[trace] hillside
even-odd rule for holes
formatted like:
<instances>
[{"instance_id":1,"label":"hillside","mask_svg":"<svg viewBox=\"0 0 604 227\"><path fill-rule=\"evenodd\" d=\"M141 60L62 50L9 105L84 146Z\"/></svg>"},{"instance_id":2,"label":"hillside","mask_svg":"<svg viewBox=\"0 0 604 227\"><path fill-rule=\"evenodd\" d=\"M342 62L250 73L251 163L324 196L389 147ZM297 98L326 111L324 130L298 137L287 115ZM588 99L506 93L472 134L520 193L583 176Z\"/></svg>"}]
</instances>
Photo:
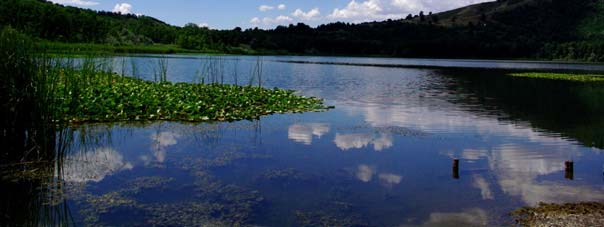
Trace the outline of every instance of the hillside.
<instances>
[{"instance_id":1,"label":"hillside","mask_svg":"<svg viewBox=\"0 0 604 227\"><path fill-rule=\"evenodd\" d=\"M604 37L604 1L592 1L544 0L500 0L498 1L490 2L472 5L436 14L441 19L438 24L446 26L455 26L466 25L470 23L475 24L500 24L518 27L526 27L539 29L544 26L551 31L576 33L581 38L591 38L595 39ZM555 27L563 27L558 29ZM563 31L562 28L567 29Z\"/></svg>"},{"instance_id":2,"label":"hillside","mask_svg":"<svg viewBox=\"0 0 604 227\"><path fill-rule=\"evenodd\" d=\"M271 53L337 55L369 55L411 57L485 58L527 58L604 61L604 2L597 0L502 0L478 4L435 14L419 14L408 18L358 24L340 23L331 23L312 28L304 24L282 26L269 30L253 29L213 30L190 24L184 27L172 26L148 16L125 15L68 7L50 3L43 0L2 0L0 4L0 25L7 25L36 38L67 43L92 43L116 46L127 45L171 44L190 50L236 53Z\"/></svg>"},{"instance_id":3,"label":"hillside","mask_svg":"<svg viewBox=\"0 0 604 227\"><path fill-rule=\"evenodd\" d=\"M148 44L153 42L162 43L172 42L174 38L175 28L151 17L130 15L124 15L108 12L100 12L55 4L41 0L1 0L0 5L0 25L9 25L14 28L34 37L48 40L66 42L85 42L119 44Z\"/></svg>"}]
</instances>

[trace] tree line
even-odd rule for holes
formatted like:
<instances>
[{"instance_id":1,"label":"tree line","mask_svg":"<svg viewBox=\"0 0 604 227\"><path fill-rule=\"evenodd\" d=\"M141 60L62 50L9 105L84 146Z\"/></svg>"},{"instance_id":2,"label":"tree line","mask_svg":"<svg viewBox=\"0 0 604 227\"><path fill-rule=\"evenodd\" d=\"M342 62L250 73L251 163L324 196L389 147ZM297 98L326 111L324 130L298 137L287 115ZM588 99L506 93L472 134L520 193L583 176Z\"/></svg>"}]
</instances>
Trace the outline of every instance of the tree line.
<instances>
[{"instance_id":1,"label":"tree line","mask_svg":"<svg viewBox=\"0 0 604 227\"><path fill-rule=\"evenodd\" d=\"M604 44L600 41L604 34L597 30L604 27L604 17L598 16L604 8L599 0L500 0L493 4L500 8L511 7L500 11L478 13L474 19L464 24L457 23L460 19L443 14L421 13L404 18L356 24L338 22L326 24L314 28L302 23L265 30L256 28L248 29L216 30L189 24L182 27L170 25L151 17L89 10L59 5L41 0L2 0L0 4L0 25L8 25L35 38L68 43L99 43L113 45L127 45L174 44L186 49L203 51L208 50L231 52L250 50L260 53L264 52L296 54L339 55L372 55L406 57L496 58L536 58L604 61ZM524 1L532 4L515 4Z\"/></svg>"}]
</instances>

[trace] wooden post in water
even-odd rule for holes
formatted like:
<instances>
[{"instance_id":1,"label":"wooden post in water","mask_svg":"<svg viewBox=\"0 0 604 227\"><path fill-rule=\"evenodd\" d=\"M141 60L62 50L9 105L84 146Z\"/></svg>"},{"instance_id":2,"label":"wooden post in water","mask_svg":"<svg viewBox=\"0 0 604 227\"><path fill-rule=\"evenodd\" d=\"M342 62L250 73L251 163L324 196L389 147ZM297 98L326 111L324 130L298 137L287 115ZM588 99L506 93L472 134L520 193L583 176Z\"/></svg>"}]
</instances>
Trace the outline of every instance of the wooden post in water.
<instances>
[{"instance_id":1,"label":"wooden post in water","mask_svg":"<svg viewBox=\"0 0 604 227\"><path fill-rule=\"evenodd\" d=\"M453 162L453 166L452 171L453 177L454 179L458 179L460 178L459 173L459 159L454 159Z\"/></svg>"},{"instance_id":2,"label":"wooden post in water","mask_svg":"<svg viewBox=\"0 0 604 227\"><path fill-rule=\"evenodd\" d=\"M574 162L572 161L566 161L565 164L565 178L571 180L575 179L574 178Z\"/></svg>"}]
</instances>

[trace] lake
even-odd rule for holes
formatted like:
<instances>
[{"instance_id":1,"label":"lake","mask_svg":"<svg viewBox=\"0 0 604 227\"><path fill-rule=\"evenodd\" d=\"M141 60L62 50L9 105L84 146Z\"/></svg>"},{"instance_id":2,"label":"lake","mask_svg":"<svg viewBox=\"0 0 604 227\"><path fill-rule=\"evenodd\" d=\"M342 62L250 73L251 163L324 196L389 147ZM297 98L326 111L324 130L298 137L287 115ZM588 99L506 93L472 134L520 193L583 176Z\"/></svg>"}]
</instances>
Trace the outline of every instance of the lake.
<instances>
[{"instance_id":1,"label":"lake","mask_svg":"<svg viewBox=\"0 0 604 227\"><path fill-rule=\"evenodd\" d=\"M176 82L218 81L225 83L251 84L296 90L299 95L320 97L336 108L325 112L270 115L257 120L226 123L194 123L160 122L76 125L65 130L58 139L67 149L59 173L63 182L51 201L31 201L29 207L62 207L56 214L48 215L78 226L333 226L497 226L514 224L508 213L518 208L548 202L604 201L604 86L584 83L514 78L504 75L512 71L579 71L604 72L603 65L546 62L315 57L189 56L144 56L109 58L110 66L114 71L152 80L158 61L167 61L167 79ZM22 188L28 185L15 186L3 181L5 187ZM573 161L572 171L566 168L565 161ZM249 77L257 71L262 72L260 77ZM4 207L18 206L4 201Z\"/></svg>"}]
</instances>

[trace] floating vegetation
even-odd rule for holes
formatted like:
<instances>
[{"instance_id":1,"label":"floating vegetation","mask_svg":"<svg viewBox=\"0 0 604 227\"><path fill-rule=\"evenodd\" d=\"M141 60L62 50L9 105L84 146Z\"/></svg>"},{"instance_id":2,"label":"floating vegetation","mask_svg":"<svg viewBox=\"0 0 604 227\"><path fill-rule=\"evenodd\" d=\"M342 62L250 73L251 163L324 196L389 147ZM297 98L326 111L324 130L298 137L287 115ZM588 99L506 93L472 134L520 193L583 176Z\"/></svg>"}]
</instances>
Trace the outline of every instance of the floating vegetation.
<instances>
[{"instance_id":1,"label":"floating vegetation","mask_svg":"<svg viewBox=\"0 0 604 227\"><path fill-rule=\"evenodd\" d=\"M203 170L192 174L196 177L194 184L194 198L186 202L182 201L166 202L154 202L150 203L136 200L131 194L151 189L159 189L170 186L174 179L154 176L150 177L140 177L127 183L124 188L101 195L96 195L80 190L73 191L72 197L80 206L79 212L84 218L84 222L88 225L98 226L111 224L105 222L102 217L115 211L142 214L143 225L160 226L247 226L253 216L255 210L264 199L258 191L252 191L230 184L224 184Z\"/></svg>"},{"instance_id":2,"label":"floating vegetation","mask_svg":"<svg viewBox=\"0 0 604 227\"><path fill-rule=\"evenodd\" d=\"M172 182L176 179L172 178L167 178L156 176L151 176L147 177L140 177L135 179L131 181L126 184L126 189L125 189L121 191L137 194L146 189L160 188L164 187L171 182Z\"/></svg>"},{"instance_id":3,"label":"floating vegetation","mask_svg":"<svg viewBox=\"0 0 604 227\"><path fill-rule=\"evenodd\" d=\"M382 133L387 133L402 136L426 136L429 134L428 133L418 130L416 130L408 128L396 126L389 126L385 127L381 127L375 128L376 131Z\"/></svg>"},{"instance_id":4,"label":"floating vegetation","mask_svg":"<svg viewBox=\"0 0 604 227\"><path fill-rule=\"evenodd\" d=\"M577 82L604 82L604 75L586 74L575 74L553 73L539 73L533 72L531 73L515 73L507 74L510 76L524 78L544 79L555 80L574 81Z\"/></svg>"},{"instance_id":5,"label":"floating vegetation","mask_svg":"<svg viewBox=\"0 0 604 227\"><path fill-rule=\"evenodd\" d=\"M80 192L74 192L73 194L69 194L73 197L70 199L76 199L76 202L81 205L81 207L78 212L83 216L83 221L89 226L103 226L100 219L101 215L106 214L118 208L125 207L131 208L136 208L138 205L136 201L130 198L126 197L119 192L112 192L99 196L93 195L82 191Z\"/></svg>"},{"instance_id":6,"label":"floating vegetation","mask_svg":"<svg viewBox=\"0 0 604 227\"><path fill-rule=\"evenodd\" d=\"M576 226L600 226L603 224L604 216L604 203L590 202L585 202L583 203L553 204L541 203L536 207L525 207L515 210L511 214L519 225L524 226L536 227L555 226L565 226L569 227Z\"/></svg>"},{"instance_id":7,"label":"floating vegetation","mask_svg":"<svg viewBox=\"0 0 604 227\"><path fill-rule=\"evenodd\" d=\"M314 185L318 184L318 177L312 176L304 173L298 170L291 168L287 168L285 169L269 169L257 176L254 179L257 184L263 184L267 183L271 184L275 186L280 184L280 188L287 187L299 187L305 185Z\"/></svg>"},{"instance_id":8,"label":"floating vegetation","mask_svg":"<svg viewBox=\"0 0 604 227\"><path fill-rule=\"evenodd\" d=\"M303 173L295 169L291 168L287 168L285 169L278 169L268 170L261 174L260 178L266 180L272 181L291 180L306 180L311 179Z\"/></svg>"},{"instance_id":9,"label":"floating vegetation","mask_svg":"<svg viewBox=\"0 0 604 227\"><path fill-rule=\"evenodd\" d=\"M142 121L147 120L204 121L233 121L247 119L256 119L263 115L292 112L320 111L332 108L323 105L323 101L317 98L294 95L294 91L275 88L267 89L258 87L212 84L207 85L201 84L159 82L153 82L105 73L96 73L87 76L81 75L72 75L66 76L66 74L77 74L81 72L67 72L62 70L57 73L63 77L76 77L81 84L74 87L70 80L61 80L55 92L55 98L59 100L58 121L77 123L82 122Z\"/></svg>"},{"instance_id":10,"label":"floating vegetation","mask_svg":"<svg viewBox=\"0 0 604 227\"><path fill-rule=\"evenodd\" d=\"M219 215L225 211L225 207L222 205L214 203L202 202L185 202L183 203L157 204L150 205L144 208L151 214L147 222L150 226L214 226L218 227L223 226L247 226L236 221L230 222L226 220L215 219L214 215Z\"/></svg>"}]
</instances>

